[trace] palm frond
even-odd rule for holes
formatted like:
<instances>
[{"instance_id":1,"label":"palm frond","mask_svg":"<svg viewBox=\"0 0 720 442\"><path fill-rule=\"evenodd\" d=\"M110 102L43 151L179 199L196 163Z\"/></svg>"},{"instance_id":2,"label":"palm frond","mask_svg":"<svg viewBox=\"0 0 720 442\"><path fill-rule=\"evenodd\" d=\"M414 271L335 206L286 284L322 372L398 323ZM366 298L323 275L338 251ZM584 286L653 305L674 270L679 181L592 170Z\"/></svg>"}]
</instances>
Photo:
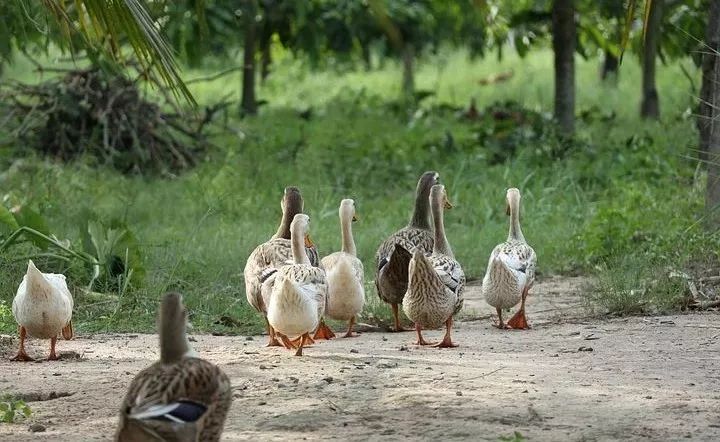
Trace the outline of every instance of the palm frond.
<instances>
[{"instance_id":1,"label":"palm frond","mask_svg":"<svg viewBox=\"0 0 720 442\"><path fill-rule=\"evenodd\" d=\"M197 104L192 95L180 77L178 66L169 46L160 33L142 0L75 0L71 3L64 0L42 0L45 7L69 40L72 33L80 34L87 46L108 56L115 61L122 61L122 45L126 42L132 49L135 56L145 72L154 71L164 84L178 97L182 96L193 105Z\"/></svg>"}]
</instances>

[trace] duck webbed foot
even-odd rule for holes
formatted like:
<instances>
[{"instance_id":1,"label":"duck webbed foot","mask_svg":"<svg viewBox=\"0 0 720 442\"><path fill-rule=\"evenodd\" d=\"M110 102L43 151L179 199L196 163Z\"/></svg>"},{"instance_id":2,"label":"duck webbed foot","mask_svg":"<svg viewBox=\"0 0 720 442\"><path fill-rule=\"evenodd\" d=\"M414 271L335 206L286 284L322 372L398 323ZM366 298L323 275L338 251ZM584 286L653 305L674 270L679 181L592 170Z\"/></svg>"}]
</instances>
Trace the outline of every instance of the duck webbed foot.
<instances>
[{"instance_id":1,"label":"duck webbed foot","mask_svg":"<svg viewBox=\"0 0 720 442\"><path fill-rule=\"evenodd\" d=\"M320 324L317 329L312 339L322 339L329 340L335 337L334 332L325 324L324 320L321 320Z\"/></svg>"},{"instance_id":2,"label":"duck webbed foot","mask_svg":"<svg viewBox=\"0 0 720 442\"><path fill-rule=\"evenodd\" d=\"M420 325L416 323L415 328L417 336L417 340L414 345L434 345L434 343L432 343L425 341L421 333L421 329Z\"/></svg>"},{"instance_id":3,"label":"duck webbed foot","mask_svg":"<svg viewBox=\"0 0 720 442\"><path fill-rule=\"evenodd\" d=\"M453 320L451 316L446 322L446 332L442 341L438 343L433 345L433 347L442 348L451 348L458 347L458 345L452 342L451 336L451 332Z\"/></svg>"}]
</instances>

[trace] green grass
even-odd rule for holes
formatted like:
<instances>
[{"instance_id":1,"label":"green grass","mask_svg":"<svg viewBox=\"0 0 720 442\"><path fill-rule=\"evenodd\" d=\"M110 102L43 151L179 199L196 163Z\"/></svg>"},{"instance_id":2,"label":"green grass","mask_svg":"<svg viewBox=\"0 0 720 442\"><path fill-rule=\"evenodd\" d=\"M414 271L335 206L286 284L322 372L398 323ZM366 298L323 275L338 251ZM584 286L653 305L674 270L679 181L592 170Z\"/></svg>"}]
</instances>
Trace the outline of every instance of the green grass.
<instances>
[{"instance_id":1,"label":"green grass","mask_svg":"<svg viewBox=\"0 0 720 442\"><path fill-rule=\"evenodd\" d=\"M103 330L152 331L158 298L168 288L184 292L196 329L204 331L258 332L263 324L245 301L242 271L251 249L274 233L279 217L279 199L286 184L301 187L314 239L323 254L338 250L340 242L337 206L343 197L355 198L361 220L354 227L358 251L366 266L368 307L364 319L386 320L389 309L379 303L372 284L374 251L385 237L408 221L416 179L424 170L438 170L456 208L446 213L446 229L456 255L470 277L482 277L491 248L505 238L504 191L514 185L523 191L523 232L538 253L540 274L592 272L624 255L672 258L672 251L690 235L717 245L718 237L706 237L695 222L703 208L702 184L695 181L695 163L689 160L697 138L689 109L694 99L688 82L677 65L660 66L658 79L663 117L660 122L643 122L638 117L640 83L637 62L626 59L617 88L598 82L598 60L578 61L578 121L577 139L569 147L554 136L548 122L541 134L516 138L517 154L492 165L487 146L476 138L487 128L463 120L438 105L466 106L475 96L481 109L496 101L513 100L546 116L552 109L552 59L549 51L537 51L524 60L509 56L499 63L493 58L470 62L462 52L444 53L419 65L418 88L436 92L412 116L395 108L401 73L396 65L372 72L310 72L303 62L280 56L271 79L259 89L259 97L269 101L258 116L241 120L230 114L230 123L242 135L224 135L215 140L219 148L197 169L172 179L129 177L82 161L67 166L38 158L15 159L13 149L0 147L0 199L28 204L40 212L58 237L80 242L79 228L89 210L104 221L123 220L139 240L147 273L144 283L105 297L77 295L75 321L80 332ZM0 256L0 300L9 306L33 247L24 245ZM228 94L237 99L240 81L236 75L213 82L193 84L191 89L202 104ZM46 270L67 271L76 288L87 283L87 269L40 259ZM491 73L507 70L516 73L509 82L483 87L476 81ZM29 69L21 64L7 71L7 75L26 79ZM15 330L0 304L0 331ZM298 117L297 110L314 109L309 122ZM235 319L234 327L218 323L225 316ZM208 71L192 71L185 78L207 75Z\"/></svg>"}]
</instances>

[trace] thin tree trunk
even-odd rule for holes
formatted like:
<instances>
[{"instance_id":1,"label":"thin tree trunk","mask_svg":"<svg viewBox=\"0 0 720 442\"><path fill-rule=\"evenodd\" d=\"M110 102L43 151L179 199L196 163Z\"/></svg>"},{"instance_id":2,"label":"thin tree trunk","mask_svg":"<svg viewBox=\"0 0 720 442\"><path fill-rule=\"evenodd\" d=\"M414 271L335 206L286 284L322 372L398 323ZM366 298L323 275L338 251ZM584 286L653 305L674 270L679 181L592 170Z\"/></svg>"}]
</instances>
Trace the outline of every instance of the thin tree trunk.
<instances>
[{"instance_id":1,"label":"thin tree trunk","mask_svg":"<svg viewBox=\"0 0 720 442\"><path fill-rule=\"evenodd\" d=\"M576 47L576 32L574 0L555 0L552 9L553 46L554 54L555 82L554 116L558 123L561 133L565 135L572 135L574 131L575 91L575 72L574 55Z\"/></svg>"},{"instance_id":2,"label":"thin tree trunk","mask_svg":"<svg viewBox=\"0 0 720 442\"><path fill-rule=\"evenodd\" d=\"M271 44L270 38L266 38L263 42L261 46L261 83L265 84L264 83L269 75L270 71L270 67L272 63Z\"/></svg>"},{"instance_id":3,"label":"thin tree trunk","mask_svg":"<svg viewBox=\"0 0 720 442\"><path fill-rule=\"evenodd\" d=\"M403 63L403 71L402 88L403 96L407 98L413 97L414 93L414 49L413 45L409 43L405 43L403 47L402 59Z\"/></svg>"},{"instance_id":4,"label":"thin tree trunk","mask_svg":"<svg viewBox=\"0 0 720 442\"><path fill-rule=\"evenodd\" d=\"M255 93L255 81L256 65L255 61L256 51L256 42L257 26L255 20L257 9L257 5L255 0L248 0L246 9L244 14L245 18L245 23L243 65L242 90L241 107L241 113L253 115L257 113L257 105Z\"/></svg>"},{"instance_id":5,"label":"thin tree trunk","mask_svg":"<svg viewBox=\"0 0 720 442\"><path fill-rule=\"evenodd\" d=\"M706 197L706 225L711 232L717 232L720 227L720 86L720 56L714 53L712 57L714 61L711 74L710 81L714 86L711 87L710 99L710 113L708 147L708 167ZM720 27L717 20L713 23L713 34L707 33L713 37L708 39L710 41L720 41ZM718 8L718 0L712 0L713 8Z\"/></svg>"},{"instance_id":6,"label":"thin tree trunk","mask_svg":"<svg viewBox=\"0 0 720 442\"><path fill-rule=\"evenodd\" d=\"M698 110L698 114L696 122L699 133L699 140L698 153L701 161L706 161L708 158L708 148L710 140L710 123L712 116L712 109L711 104L715 85L713 81L714 66L717 58L717 51L720 50L720 0L712 0L710 3L708 22L703 50L702 67L702 83L700 91Z\"/></svg>"},{"instance_id":7,"label":"thin tree trunk","mask_svg":"<svg viewBox=\"0 0 720 442\"><path fill-rule=\"evenodd\" d=\"M656 85L656 59L658 51L663 11L663 0L654 0L651 7L645 32L645 39L643 47L642 62L642 91L641 114L641 118L649 118L658 119L660 115L659 98Z\"/></svg>"},{"instance_id":8,"label":"thin tree trunk","mask_svg":"<svg viewBox=\"0 0 720 442\"><path fill-rule=\"evenodd\" d=\"M601 79L604 81L609 81L615 84L617 83L618 73L618 68L619 62L618 58L609 50L604 51L604 56L603 63L601 71Z\"/></svg>"},{"instance_id":9,"label":"thin tree trunk","mask_svg":"<svg viewBox=\"0 0 720 442\"><path fill-rule=\"evenodd\" d=\"M366 71L368 72L372 70L372 60L370 48L368 44L363 44L361 48L362 52L362 58L365 70Z\"/></svg>"}]
</instances>

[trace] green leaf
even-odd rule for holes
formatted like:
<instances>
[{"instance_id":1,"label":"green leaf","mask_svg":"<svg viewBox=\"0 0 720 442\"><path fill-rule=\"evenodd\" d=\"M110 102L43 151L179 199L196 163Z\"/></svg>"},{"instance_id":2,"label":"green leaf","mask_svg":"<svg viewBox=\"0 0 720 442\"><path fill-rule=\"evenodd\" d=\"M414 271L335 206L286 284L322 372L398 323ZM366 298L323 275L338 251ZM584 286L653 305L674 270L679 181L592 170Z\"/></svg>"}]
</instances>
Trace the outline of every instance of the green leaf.
<instances>
[{"instance_id":1,"label":"green leaf","mask_svg":"<svg viewBox=\"0 0 720 442\"><path fill-rule=\"evenodd\" d=\"M6 402L1 402L0 405L0 412L4 412L9 410L10 408L10 404Z\"/></svg>"},{"instance_id":2,"label":"green leaf","mask_svg":"<svg viewBox=\"0 0 720 442\"><path fill-rule=\"evenodd\" d=\"M20 227L12 214L4 205L0 204L0 232L5 232L10 233L15 230Z\"/></svg>"},{"instance_id":3,"label":"green leaf","mask_svg":"<svg viewBox=\"0 0 720 442\"><path fill-rule=\"evenodd\" d=\"M48 236L50 235L50 230L44 217L38 212L27 206L23 206L14 215L15 219L20 227L28 227ZM31 236L30 239L36 246L44 250L48 248L48 241L42 238L35 236Z\"/></svg>"}]
</instances>

